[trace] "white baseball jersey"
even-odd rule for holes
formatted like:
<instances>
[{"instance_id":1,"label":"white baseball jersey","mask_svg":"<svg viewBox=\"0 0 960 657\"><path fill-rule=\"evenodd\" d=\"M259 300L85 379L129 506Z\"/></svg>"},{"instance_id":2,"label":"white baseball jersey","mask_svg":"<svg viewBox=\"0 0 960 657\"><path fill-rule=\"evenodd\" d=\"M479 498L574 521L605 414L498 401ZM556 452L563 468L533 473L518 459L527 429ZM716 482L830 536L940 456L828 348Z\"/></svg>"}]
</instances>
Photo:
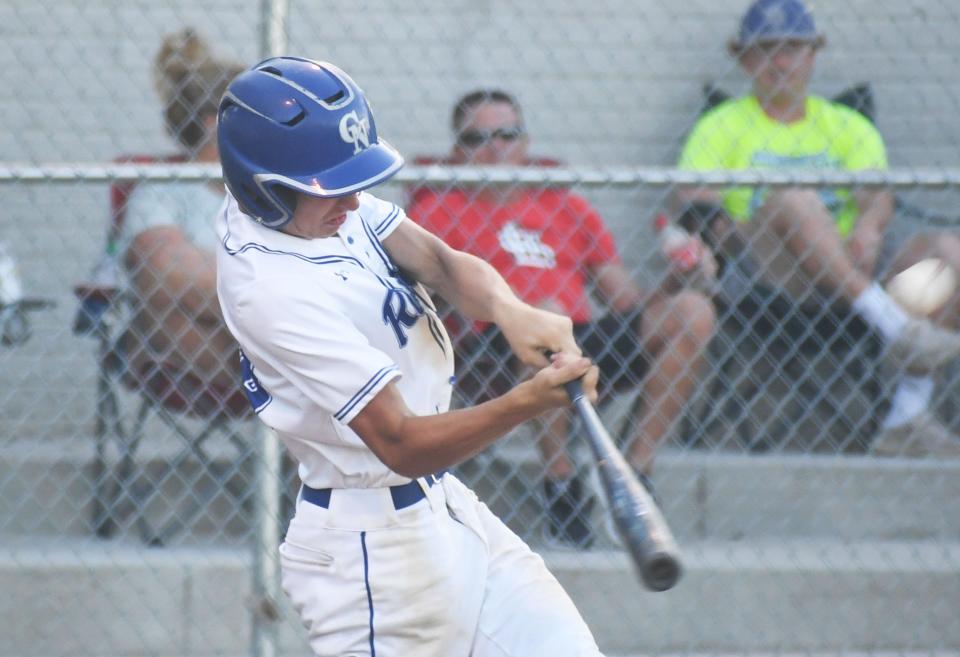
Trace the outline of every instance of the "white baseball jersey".
<instances>
[{"instance_id":1,"label":"white baseball jersey","mask_svg":"<svg viewBox=\"0 0 960 657\"><path fill-rule=\"evenodd\" d=\"M453 372L452 347L423 289L404 281L380 242L407 218L398 207L362 192L359 205L332 238L306 240L263 227L241 213L230 196L219 215L218 293L225 320L244 352L244 387L263 421L274 428L300 464L300 477L311 488L332 489L323 505L301 498L280 550L282 585L307 629L315 655L420 655L432 657L600 657L595 641L566 593L537 556L450 473L433 482L417 480L424 499L398 509L389 488L409 481L385 467L347 425L388 382L395 380L409 408L420 415L447 411Z\"/></svg>"},{"instance_id":2,"label":"white baseball jersey","mask_svg":"<svg viewBox=\"0 0 960 657\"><path fill-rule=\"evenodd\" d=\"M304 483L315 488L372 488L402 484L409 480L389 470L347 425L384 386L395 380L410 411L421 415L445 412L449 405L453 375L453 348L429 298L420 285L405 281L381 243L407 218L399 207L362 192L359 205L333 237L307 240L261 226L242 213L229 193L216 223L222 246L218 250L218 296L228 328L241 346L245 388L260 418L275 431L300 464L299 475Z\"/></svg>"}]
</instances>

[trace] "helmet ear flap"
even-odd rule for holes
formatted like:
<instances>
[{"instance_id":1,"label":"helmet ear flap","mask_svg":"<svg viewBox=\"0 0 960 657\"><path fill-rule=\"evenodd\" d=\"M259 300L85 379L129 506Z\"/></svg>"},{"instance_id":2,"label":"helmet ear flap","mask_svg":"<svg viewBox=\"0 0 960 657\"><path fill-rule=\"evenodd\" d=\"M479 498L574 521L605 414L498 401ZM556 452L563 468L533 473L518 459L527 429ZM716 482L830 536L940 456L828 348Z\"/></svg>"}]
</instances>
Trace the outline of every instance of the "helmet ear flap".
<instances>
[{"instance_id":1,"label":"helmet ear flap","mask_svg":"<svg viewBox=\"0 0 960 657\"><path fill-rule=\"evenodd\" d=\"M237 189L225 178L227 184L227 188L236 200L242 212L253 217L259 218L263 213L263 208L272 205L268 199L264 198L259 189L253 184L243 181L239 182Z\"/></svg>"},{"instance_id":2,"label":"helmet ear flap","mask_svg":"<svg viewBox=\"0 0 960 657\"><path fill-rule=\"evenodd\" d=\"M298 193L294 190L283 185L278 184L271 186L270 191L280 204L281 203L286 208L289 217L292 217L296 210L298 199Z\"/></svg>"}]
</instances>

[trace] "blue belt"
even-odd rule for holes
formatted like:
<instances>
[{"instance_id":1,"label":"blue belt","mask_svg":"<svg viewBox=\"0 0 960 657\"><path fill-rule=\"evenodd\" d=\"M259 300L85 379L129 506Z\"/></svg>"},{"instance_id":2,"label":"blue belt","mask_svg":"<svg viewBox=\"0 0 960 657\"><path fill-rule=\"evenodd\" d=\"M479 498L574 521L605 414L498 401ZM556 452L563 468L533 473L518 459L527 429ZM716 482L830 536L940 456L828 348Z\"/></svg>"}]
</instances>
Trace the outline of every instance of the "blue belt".
<instances>
[{"instance_id":1,"label":"blue belt","mask_svg":"<svg viewBox=\"0 0 960 657\"><path fill-rule=\"evenodd\" d=\"M418 480L414 480L404 484L389 487L395 510L399 510L409 507L425 498L425 493ZM331 494L334 489L330 488L315 489L303 484L301 491L302 499L322 508L329 508ZM425 475L424 479L431 488L444 475L443 471L436 474Z\"/></svg>"}]
</instances>

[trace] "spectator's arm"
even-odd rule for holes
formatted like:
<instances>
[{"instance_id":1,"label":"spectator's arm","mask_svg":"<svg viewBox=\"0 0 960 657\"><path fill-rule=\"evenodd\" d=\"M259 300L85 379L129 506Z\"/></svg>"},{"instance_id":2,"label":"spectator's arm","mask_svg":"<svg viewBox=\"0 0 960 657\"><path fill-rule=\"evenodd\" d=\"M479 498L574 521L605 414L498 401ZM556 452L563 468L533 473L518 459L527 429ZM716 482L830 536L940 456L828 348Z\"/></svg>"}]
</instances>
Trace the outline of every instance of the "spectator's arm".
<instances>
[{"instance_id":1,"label":"spectator's arm","mask_svg":"<svg viewBox=\"0 0 960 657\"><path fill-rule=\"evenodd\" d=\"M670 208L672 215L677 216L686 207L692 203L708 203L713 205L722 206L723 202L721 195L716 189L701 186L695 187L689 187L679 186L671 197Z\"/></svg>"},{"instance_id":2,"label":"spectator's arm","mask_svg":"<svg viewBox=\"0 0 960 657\"><path fill-rule=\"evenodd\" d=\"M888 190L858 190L854 194L859 210L859 215L854 228L847 242L847 250L855 266L863 273L869 276L874 274L879 254L882 246L884 233L894 213L894 203L893 194Z\"/></svg>"},{"instance_id":3,"label":"spectator's arm","mask_svg":"<svg viewBox=\"0 0 960 657\"><path fill-rule=\"evenodd\" d=\"M626 268L621 263L607 263L596 267L591 273L598 293L603 301L615 312L625 313L641 305L646 300L644 291L635 283Z\"/></svg>"},{"instance_id":4,"label":"spectator's arm","mask_svg":"<svg viewBox=\"0 0 960 657\"><path fill-rule=\"evenodd\" d=\"M667 271L655 288L644 290L634 282L628 271L620 264L606 264L594 269L593 278L599 295L613 312L626 313L637 307L667 299L689 286L685 275L674 271ZM707 277L712 280L716 274L716 264L708 249L703 247L705 261L703 267Z\"/></svg>"},{"instance_id":5,"label":"spectator's arm","mask_svg":"<svg viewBox=\"0 0 960 657\"><path fill-rule=\"evenodd\" d=\"M142 231L135 236L125 254L125 263L138 296L157 313L162 313L163 309L178 306L200 322L221 322L222 318L216 294L216 270L214 254L198 248L191 243L179 228L172 226L159 226Z\"/></svg>"},{"instance_id":6,"label":"spectator's arm","mask_svg":"<svg viewBox=\"0 0 960 657\"><path fill-rule=\"evenodd\" d=\"M884 233L893 215L894 203L892 192L884 189L861 189L852 191L858 210L857 219L846 243L847 251L856 268L866 275L872 276L881 247ZM886 148L881 135L874 125L856 112L851 112L840 137L843 154L843 167L851 171L870 170L885 170L888 165Z\"/></svg>"}]
</instances>

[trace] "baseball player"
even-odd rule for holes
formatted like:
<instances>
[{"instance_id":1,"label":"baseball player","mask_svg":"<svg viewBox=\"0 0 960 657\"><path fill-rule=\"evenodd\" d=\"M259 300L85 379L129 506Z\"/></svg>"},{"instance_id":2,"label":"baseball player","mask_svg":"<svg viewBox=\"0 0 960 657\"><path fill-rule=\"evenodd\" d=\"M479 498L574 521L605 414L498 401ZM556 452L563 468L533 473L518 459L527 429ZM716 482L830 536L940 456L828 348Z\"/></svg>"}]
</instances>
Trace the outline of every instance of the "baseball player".
<instances>
[{"instance_id":1,"label":"baseball player","mask_svg":"<svg viewBox=\"0 0 960 657\"><path fill-rule=\"evenodd\" d=\"M295 516L280 548L283 586L307 628L316 655L556 656L601 654L574 605L538 557L445 469L480 451L517 424L569 403L561 384L579 377L594 398L598 370L577 351L569 319L521 303L494 269L481 260L452 249L408 219L400 208L362 191L393 176L404 160L378 133L364 94L343 71L327 63L284 57L266 60L234 79L219 109L219 142L225 182L230 194L219 216L218 291L226 322L240 345L245 389L262 420L275 429L298 463L302 486ZM541 368L535 376L492 401L471 408L448 411L454 365L451 345L423 284L440 294L470 317L497 322L520 358Z\"/></svg>"}]
</instances>

